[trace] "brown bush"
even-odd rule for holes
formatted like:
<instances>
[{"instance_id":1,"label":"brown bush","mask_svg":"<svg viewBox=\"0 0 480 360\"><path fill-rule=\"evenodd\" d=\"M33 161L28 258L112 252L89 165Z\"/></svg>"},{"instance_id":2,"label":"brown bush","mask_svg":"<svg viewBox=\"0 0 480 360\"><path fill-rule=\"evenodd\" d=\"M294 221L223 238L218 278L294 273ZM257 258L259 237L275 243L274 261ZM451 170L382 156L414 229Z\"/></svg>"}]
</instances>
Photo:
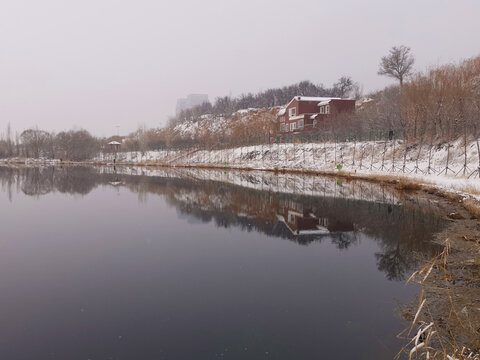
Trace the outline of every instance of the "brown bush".
<instances>
[{"instance_id":1,"label":"brown bush","mask_svg":"<svg viewBox=\"0 0 480 360\"><path fill-rule=\"evenodd\" d=\"M418 183L406 180L402 180L396 184L396 189L406 191L415 191L423 189L421 188L423 187L419 184Z\"/></svg>"},{"instance_id":2,"label":"brown bush","mask_svg":"<svg viewBox=\"0 0 480 360\"><path fill-rule=\"evenodd\" d=\"M467 199L463 201L463 205L466 210L470 213L477 218L480 218L480 201L472 199Z\"/></svg>"}]
</instances>

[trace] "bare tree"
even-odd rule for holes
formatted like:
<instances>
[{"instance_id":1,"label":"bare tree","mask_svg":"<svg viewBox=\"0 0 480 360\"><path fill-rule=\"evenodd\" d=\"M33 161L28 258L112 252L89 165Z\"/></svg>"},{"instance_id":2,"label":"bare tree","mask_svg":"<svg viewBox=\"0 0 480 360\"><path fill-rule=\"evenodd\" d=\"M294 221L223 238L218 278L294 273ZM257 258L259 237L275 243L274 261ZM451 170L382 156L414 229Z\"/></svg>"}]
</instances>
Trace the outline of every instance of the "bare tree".
<instances>
[{"instance_id":1,"label":"bare tree","mask_svg":"<svg viewBox=\"0 0 480 360\"><path fill-rule=\"evenodd\" d=\"M382 57L378 72L379 75L384 75L398 79L402 88L404 79L404 78L411 74L413 69L414 59L413 55L409 52L412 50L408 47L402 45L398 47L394 46L389 52L389 55Z\"/></svg>"},{"instance_id":2,"label":"bare tree","mask_svg":"<svg viewBox=\"0 0 480 360\"><path fill-rule=\"evenodd\" d=\"M338 81L338 82L333 85L333 95L338 96L343 98L344 97L349 96L350 92L351 94L355 88L356 85L350 76L342 76Z\"/></svg>"}]
</instances>

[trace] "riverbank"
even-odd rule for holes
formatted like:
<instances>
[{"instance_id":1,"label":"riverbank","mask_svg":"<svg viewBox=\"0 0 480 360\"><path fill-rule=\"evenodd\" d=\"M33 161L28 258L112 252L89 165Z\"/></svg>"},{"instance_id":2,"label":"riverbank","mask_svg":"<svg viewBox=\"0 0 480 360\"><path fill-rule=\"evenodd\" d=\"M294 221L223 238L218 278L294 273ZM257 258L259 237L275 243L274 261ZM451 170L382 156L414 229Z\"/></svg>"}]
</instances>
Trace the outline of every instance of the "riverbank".
<instances>
[{"instance_id":1,"label":"riverbank","mask_svg":"<svg viewBox=\"0 0 480 360\"><path fill-rule=\"evenodd\" d=\"M90 161L76 162L62 162L58 159L27 159L17 158L0 160L0 163L18 163L32 165L76 164L141 166L150 167L154 166L171 167L206 168L228 170L258 170L276 172L330 175L348 177L354 177L358 179L377 179L381 181L396 180L434 187L449 192L470 195L480 200L480 157L478 145L475 140L465 145L461 139L454 143L438 145L428 144L407 144L399 140L394 141L379 141L332 143L274 144L264 144L218 150L208 150L197 148L135 152L101 153Z\"/></svg>"}]
</instances>

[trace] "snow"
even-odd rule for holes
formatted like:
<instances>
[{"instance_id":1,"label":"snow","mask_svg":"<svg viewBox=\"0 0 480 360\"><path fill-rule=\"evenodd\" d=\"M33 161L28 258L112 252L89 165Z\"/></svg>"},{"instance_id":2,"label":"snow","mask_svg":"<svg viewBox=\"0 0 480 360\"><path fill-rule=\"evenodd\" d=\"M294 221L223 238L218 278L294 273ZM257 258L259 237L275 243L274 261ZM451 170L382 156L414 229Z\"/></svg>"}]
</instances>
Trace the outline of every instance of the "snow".
<instances>
[{"instance_id":1,"label":"snow","mask_svg":"<svg viewBox=\"0 0 480 360\"><path fill-rule=\"evenodd\" d=\"M251 113L249 112L254 112L258 110L259 109L253 108L249 108L247 109L243 109L237 110L234 114L234 115L239 114L241 115Z\"/></svg>"},{"instance_id":2,"label":"snow","mask_svg":"<svg viewBox=\"0 0 480 360\"><path fill-rule=\"evenodd\" d=\"M342 99L338 97L312 97L302 96L298 96L293 99L296 99L298 101L316 101L320 102L325 101L329 101L333 99Z\"/></svg>"},{"instance_id":3,"label":"snow","mask_svg":"<svg viewBox=\"0 0 480 360\"><path fill-rule=\"evenodd\" d=\"M323 101L319 103L318 103L317 107L318 106L328 105L329 104L331 100L326 100L324 101Z\"/></svg>"}]
</instances>

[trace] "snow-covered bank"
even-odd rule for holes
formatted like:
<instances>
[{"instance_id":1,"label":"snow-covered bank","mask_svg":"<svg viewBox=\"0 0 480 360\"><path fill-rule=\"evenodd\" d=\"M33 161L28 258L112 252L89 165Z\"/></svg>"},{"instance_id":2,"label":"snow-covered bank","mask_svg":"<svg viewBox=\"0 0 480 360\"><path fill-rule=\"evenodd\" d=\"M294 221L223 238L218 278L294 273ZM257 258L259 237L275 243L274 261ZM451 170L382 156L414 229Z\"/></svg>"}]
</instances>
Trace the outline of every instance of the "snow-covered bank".
<instances>
[{"instance_id":1,"label":"snow-covered bank","mask_svg":"<svg viewBox=\"0 0 480 360\"><path fill-rule=\"evenodd\" d=\"M479 155L476 141L467 144L466 155L461 141L448 145L430 146L428 144L407 146L401 141L364 142L288 144L269 144L210 151L198 149L152 151L144 152L125 152L117 154L117 164L184 166L200 167L204 166L226 168L289 171L300 171L324 173L336 173L340 170L345 174L364 177L389 176L408 178L420 183L436 186L451 191L467 193L477 196L480 194L479 166ZM97 162L108 163L113 162L113 154L103 154L93 160Z\"/></svg>"}]
</instances>

